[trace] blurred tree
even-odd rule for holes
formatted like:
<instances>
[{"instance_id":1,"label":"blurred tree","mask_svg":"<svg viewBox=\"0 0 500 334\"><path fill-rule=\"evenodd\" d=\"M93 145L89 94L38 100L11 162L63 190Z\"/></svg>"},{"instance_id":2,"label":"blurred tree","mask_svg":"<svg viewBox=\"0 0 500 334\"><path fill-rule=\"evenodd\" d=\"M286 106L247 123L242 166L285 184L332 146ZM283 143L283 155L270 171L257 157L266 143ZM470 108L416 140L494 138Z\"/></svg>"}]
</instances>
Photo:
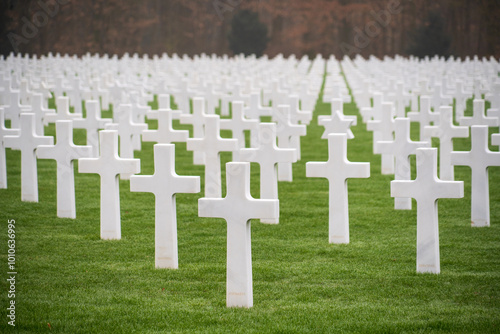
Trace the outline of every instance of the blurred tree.
<instances>
[{"instance_id":1,"label":"blurred tree","mask_svg":"<svg viewBox=\"0 0 500 334\"><path fill-rule=\"evenodd\" d=\"M258 57L262 55L267 46L269 40L267 27L260 21L257 13L247 10L242 10L235 14L231 22L231 30L228 35L229 45L234 54L238 54L242 53L246 56L254 54Z\"/></svg>"},{"instance_id":2,"label":"blurred tree","mask_svg":"<svg viewBox=\"0 0 500 334\"><path fill-rule=\"evenodd\" d=\"M425 21L419 28L418 26L411 36L411 42L407 52L412 55L422 58L426 56L432 57L436 55L441 56L448 56L451 42L450 36L446 33L444 21L441 15L436 12L430 12Z\"/></svg>"}]
</instances>

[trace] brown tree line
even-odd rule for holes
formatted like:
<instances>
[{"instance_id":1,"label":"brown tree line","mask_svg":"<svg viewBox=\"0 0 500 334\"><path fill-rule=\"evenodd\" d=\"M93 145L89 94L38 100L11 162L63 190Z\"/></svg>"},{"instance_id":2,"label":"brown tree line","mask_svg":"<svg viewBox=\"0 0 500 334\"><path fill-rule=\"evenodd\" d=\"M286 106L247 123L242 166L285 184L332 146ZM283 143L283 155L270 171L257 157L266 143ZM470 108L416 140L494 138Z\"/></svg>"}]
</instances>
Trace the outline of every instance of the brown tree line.
<instances>
[{"instance_id":1,"label":"brown tree line","mask_svg":"<svg viewBox=\"0 0 500 334\"><path fill-rule=\"evenodd\" d=\"M424 0L251 0L96 0L2 0L0 4L0 53L5 55L14 52L34 54L63 53L81 55L86 53L113 54L121 55L125 53L153 54L172 53L193 55L203 53L220 55L230 53L227 37L232 16L240 9L249 9L258 13L261 20L268 28L270 40L265 53L271 56L281 53L313 56L318 53L340 57L344 55L382 56L407 55L413 41L412 37L416 29L424 25L430 12L438 13L444 24L444 31L451 39L449 54L459 57L476 55L500 57L500 0L444 0L440 1Z\"/></svg>"}]
</instances>

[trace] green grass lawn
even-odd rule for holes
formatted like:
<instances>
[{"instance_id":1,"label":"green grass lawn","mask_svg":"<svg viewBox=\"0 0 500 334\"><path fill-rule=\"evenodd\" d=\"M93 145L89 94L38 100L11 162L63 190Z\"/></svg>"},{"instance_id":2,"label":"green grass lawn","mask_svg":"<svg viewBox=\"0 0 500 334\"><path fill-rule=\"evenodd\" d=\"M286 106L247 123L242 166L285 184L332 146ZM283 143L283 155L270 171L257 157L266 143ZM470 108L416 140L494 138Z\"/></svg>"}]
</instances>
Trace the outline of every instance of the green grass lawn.
<instances>
[{"instance_id":1,"label":"green grass lawn","mask_svg":"<svg viewBox=\"0 0 500 334\"><path fill-rule=\"evenodd\" d=\"M500 167L489 168L491 228L470 228L470 170L465 167L456 167L456 180L465 180L465 199L439 199L441 274L416 274L416 203L411 211L395 211L390 193L391 176L380 175L380 156L373 155L371 136L359 116L354 139L348 141L348 157L352 162L371 162L371 178L349 180L350 245L328 244L328 180L305 177L305 162L327 160L327 141L320 139L323 128L317 125L316 116L329 113L329 104L319 103L306 137L302 137L302 160L292 166L294 181L279 183L280 225L265 225L252 220L252 244L254 307L250 309L226 308L226 222L220 219L198 218L197 201L203 194L203 166L192 166L192 153L186 150L185 144L176 144L176 172L181 175L201 175L202 193L177 195L179 270L155 270L154 265L154 198L152 194L130 192L129 181L120 181L122 241L102 241L99 236L99 175L76 173L77 220L56 218L56 165L52 160L38 160L39 204L20 201L20 152L8 149L8 189L0 189L0 250L2 262L0 292L0 332L118 333L209 332L219 333L254 332L294 333L313 332L337 333L348 332L380 333L431 332L468 333L500 333ZM16 220L16 328L7 325L7 222L10 218ZM144 143L135 157L141 159L141 174L153 173L153 143ZM252 195L257 198L259 193L258 165L252 164ZM468 139L455 141L455 150L466 150L471 146ZM86 135L79 130L75 132L76 143L84 144ZM358 114L354 103L345 105L345 114ZM418 126L412 124L412 138L418 138ZM54 124L45 132L54 134ZM228 161L229 155L223 153L223 162Z\"/></svg>"}]
</instances>

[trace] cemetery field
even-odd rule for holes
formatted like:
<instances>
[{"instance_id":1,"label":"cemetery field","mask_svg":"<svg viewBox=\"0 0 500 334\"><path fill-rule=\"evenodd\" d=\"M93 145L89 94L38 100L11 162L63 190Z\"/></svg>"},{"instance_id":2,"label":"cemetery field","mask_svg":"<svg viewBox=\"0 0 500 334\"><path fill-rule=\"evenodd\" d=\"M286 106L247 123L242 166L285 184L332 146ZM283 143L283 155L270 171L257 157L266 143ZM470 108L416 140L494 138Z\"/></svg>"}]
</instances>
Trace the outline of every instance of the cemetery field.
<instances>
[{"instance_id":1,"label":"cemetery field","mask_svg":"<svg viewBox=\"0 0 500 334\"><path fill-rule=\"evenodd\" d=\"M147 193L131 193L129 181L120 180L122 241L104 241L99 238L99 175L75 173L77 220L56 218L56 165L54 160L38 160L39 186L39 203L22 202L20 192L20 151L7 150L8 189L0 189L0 249L1 257L0 332L117 333L209 332L216 333L256 332L314 333L402 333L407 332L500 333L500 167L489 168L491 227L474 229L470 225L470 168L455 167L455 180L465 180L465 199L439 199L439 226L441 269L440 275L416 273L416 202L411 211L394 211L394 200L390 196L390 182L394 176L380 174L380 156L372 154L372 135L358 116L358 125L352 128L355 138L348 141L348 159L353 162L371 162L371 175L369 179L348 180L350 229L350 245L328 244L328 180L305 177L305 162L327 160L327 141L320 138L323 128L317 125L317 115L330 113L330 104L318 103L306 137L302 137L302 159L293 165L293 182L279 182L280 225L268 225L252 220L253 309L226 308L226 223L223 219L199 218L197 201L203 194L203 166L194 166L184 143L176 144L176 170L179 175L200 175L202 190L199 194L177 194L177 217L179 252L179 270L154 269L154 195ZM15 306L16 318L15 329L8 325L7 225L9 220L15 220L16 259ZM141 151L134 154L141 159L141 174L153 174L153 144L143 142ZM259 172L256 164L252 164L251 193L259 198ZM455 140L455 150L470 150L470 139ZM345 114L358 115L355 103L343 105ZM75 129L75 143L85 144L85 133ZM418 125L412 124L412 139L418 139ZM45 133L52 136L55 132L52 124ZM223 162L228 162L230 155L222 154ZM225 193L225 178L223 169L223 196ZM413 156L413 174L415 178L415 160Z\"/></svg>"}]
</instances>

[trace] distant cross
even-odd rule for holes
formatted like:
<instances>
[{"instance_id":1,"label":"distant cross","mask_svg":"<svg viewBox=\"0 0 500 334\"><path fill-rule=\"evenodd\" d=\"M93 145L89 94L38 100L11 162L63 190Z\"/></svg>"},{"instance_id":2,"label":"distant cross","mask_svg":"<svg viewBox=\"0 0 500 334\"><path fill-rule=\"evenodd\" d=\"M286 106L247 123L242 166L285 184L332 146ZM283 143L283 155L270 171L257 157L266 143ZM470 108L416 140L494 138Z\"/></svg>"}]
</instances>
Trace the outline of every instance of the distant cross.
<instances>
[{"instance_id":1,"label":"distant cross","mask_svg":"<svg viewBox=\"0 0 500 334\"><path fill-rule=\"evenodd\" d=\"M250 137L254 136L258 129L259 120L246 119L244 115L244 106L243 102L239 101L235 101L232 105L232 119L220 119L220 128L223 129L232 131L232 137L238 140L238 146L237 150L233 152L233 161L239 161L239 148L245 148L245 132L246 130L250 131Z\"/></svg>"},{"instance_id":2,"label":"distant cross","mask_svg":"<svg viewBox=\"0 0 500 334\"><path fill-rule=\"evenodd\" d=\"M69 98L65 96L60 96L56 98L56 112L52 113L46 113L44 116L44 125L47 125L51 123L55 123L58 120L75 120L81 118L81 114L71 113L69 106Z\"/></svg>"},{"instance_id":3,"label":"distant cross","mask_svg":"<svg viewBox=\"0 0 500 334\"><path fill-rule=\"evenodd\" d=\"M440 270L439 239L438 224L438 211L437 200L440 198L462 198L464 195L464 186L462 181L442 181L437 176L437 148L417 148L416 153L417 175L416 180L397 180L391 181L391 197L409 197L414 198L417 202L417 258L416 265L418 273L433 273L438 274Z\"/></svg>"},{"instance_id":4,"label":"distant cross","mask_svg":"<svg viewBox=\"0 0 500 334\"><path fill-rule=\"evenodd\" d=\"M461 125L471 126L478 125L485 125L489 127L499 126L498 125L499 120L494 117L487 117L485 114L485 100L475 99L473 102L473 113L472 117L465 117L460 118L459 123Z\"/></svg>"},{"instance_id":5,"label":"distant cross","mask_svg":"<svg viewBox=\"0 0 500 334\"><path fill-rule=\"evenodd\" d=\"M420 131L420 141L426 141L430 143L430 137L425 135L425 127L430 126L432 122L435 122L439 120L439 113L431 111L431 98L428 96L420 96L420 112L412 111L408 113L408 118L412 121L419 123Z\"/></svg>"},{"instance_id":6,"label":"distant cross","mask_svg":"<svg viewBox=\"0 0 500 334\"><path fill-rule=\"evenodd\" d=\"M186 142L189 136L189 132L186 130L177 130L173 129L172 124L174 113L172 110L168 109L157 109L158 129L156 130L144 130L142 134L143 141L148 142L156 142L162 144L169 144L175 142Z\"/></svg>"},{"instance_id":7,"label":"distant cross","mask_svg":"<svg viewBox=\"0 0 500 334\"><path fill-rule=\"evenodd\" d=\"M442 106L440 109L440 118L439 125L430 126L426 126L424 130L426 132L426 136L439 138L440 179L452 181L454 180L454 168L451 163L451 154L453 150L453 138L467 138L469 135L469 128L465 126L455 126L453 123L453 110L451 106Z\"/></svg>"},{"instance_id":8,"label":"distant cross","mask_svg":"<svg viewBox=\"0 0 500 334\"><path fill-rule=\"evenodd\" d=\"M205 197L214 198L219 198L222 196L221 191L221 173L220 152L231 152L237 149L238 144L236 139L228 139L220 137L220 121L218 115L207 115L206 118L205 133L203 138L191 138L187 140L187 150L204 152L205 160Z\"/></svg>"},{"instance_id":9,"label":"distant cross","mask_svg":"<svg viewBox=\"0 0 500 334\"><path fill-rule=\"evenodd\" d=\"M5 143L5 136L19 136L19 129L11 129L5 127L5 120L4 116L5 112L1 106L0 109L0 189L7 189L7 168L5 148L6 148Z\"/></svg>"},{"instance_id":10,"label":"distant cross","mask_svg":"<svg viewBox=\"0 0 500 334\"><path fill-rule=\"evenodd\" d=\"M86 112L86 118L78 119L74 119L73 124L74 128L82 129L86 129L86 144L92 147L92 153L93 157L99 157L99 151L98 134L99 130L104 129L106 125L111 123L112 119L101 118L101 112L99 102L94 100L88 100L85 102Z\"/></svg>"},{"instance_id":11,"label":"distant cross","mask_svg":"<svg viewBox=\"0 0 500 334\"><path fill-rule=\"evenodd\" d=\"M378 131L380 134L380 141L392 141L394 137L393 135L394 133L395 122L393 113L394 107L393 103L389 102L383 102L382 107L381 120L369 120L367 123L367 129L371 131ZM387 153L382 155L381 162L381 174L394 174L394 154Z\"/></svg>"},{"instance_id":12,"label":"distant cross","mask_svg":"<svg viewBox=\"0 0 500 334\"><path fill-rule=\"evenodd\" d=\"M10 91L10 104L3 106L5 114L5 119L9 119L11 122L11 129L19 129L20 125L20 117L21 113L31 113L31 106L27 105L22 105L20 102L20 91Z\"/></svg>"},{"instance_id":13,"label":"distant cross","mask_svg":"<svg viewBox=\"0 0 500 334\"><path fill-rule=\"evenodd\" d=\"M73 143L73 128L72 121L65 121L56 121L56 145L40 145L37 149L37 156L41 159L54 159L57 163L57 216L63 218L76 218L75 197L74 169L73 161L82 158L92 157L92 146L78 146Z\"/></svg>"},{"instance_id":14,"label":"distant cross","mask_svg":"<svg viewBox=\"0 0 500 334\"><path fill-rule=\"evenodd\" d=\"M328 137L328 145L329 157L327 162L310 162L306 163L306 176L327 178L329 182L329 243L349 243L349 223L347 178L368 178L370 175L370 163L354 163L347 160L347 134L330 134Z\"/></svg>"},{"instance_id":15,"label":"distant cross","mask_svg":"<svg viewBox=\"0 0 500 334\"><path fill-rule=\"evenodd\" d=\"M291 148L278 148L276 144L276 124L272 123L262 123L259 125L258 140L255 148L240 149L240 160L246 162L254 162L259 164L260 168L260 199L278 199L277 163L282 162L288 162L292 163L297 161L296 154L296 150ZM277 219L261 219L262 223L276 224L280 221Z\"/></svg>"},{"instance_id":16,"label":"distant cross","mask_svg":"<svg viewBox=\"0 0 500 334\"><path fill-rule=\"evenodd\" d=\"M197 176L180 176L175 173L175 146L172 144L156 144L154 147L154 166L155 171L153 175L132 175L130 181L130 190L136 192L152 192L155 196L155 268L167 268L178 269L178 263L177 230L176 205L176 193L198 193L200 190L200 178Z\"/></svg>"},{"instance_id":17,"label":"distant cross","mask_svg":"<svg viewBox=\"0 0 500 334\"><path fill-rule=\"evenodd\" d=\"M300 155L298 151L299 148L292 145L293 142L292 137L297 137L306 135L306 126L302 125L292 124L290 120L289 105L281 105L277 107L276 115L277 123L277 128L278 148L295 148L297 151L297 158L298 160ZM293 179L292 167L292 163L288 162L282 162L278 164L278 181L287 181L291 182Z\"/></svg>"},{"instance_id":18,"label":"distant cross","mask_svg":"<svg viewBox=\"0 0 500 334\"><path fill-rule=\"evenodd\" d=\"M100 156L97 158L85 158L79 159L79 173L96 173L100 175L100 206L101 212L100 216L101 224L101 239L121 239L120 205L119 190L119 174L132 174L140 172L140 159L126 159L118 157L118 132L114 130L103 130L99 132L100 140Z\"/></svg>"},{"instance_id":19,"label":"distant cross","mask_svg":"<svg viewBox=\"0 0 500 334\"><path fill-rule=\"evenodd\" d=\"M180 117L180 123L185 124L191 124L193 128L192 137L195 138L203 138L204 134L204 128L206 120L208 116L205 112L205 104L203 98L193 98L193 113L183 113ZM198 165L204 165L204 152L200 151L193 152L193 164Z\"/></svg>"},{"instance_id":20,"label":"distant cross","mask_svg":"<svg viewBox=\"0 0 500 334\"><path fill-rule=\"evenodd\" d=\"M451 164L455 166L470 166L472 175L471 184L471 223L473 227L482 227L490 225L489 185L488 178L488 167L493 166L500 166L500 152L493 152L488 149L488 127L484 125L480 126L471 126L471 151L465 152L456 151L451 153Z\"/></svg>"},{"instance_id":21,"label":"distant cross","mask_svg":"<svg viewBox=\"0 0 500 334\"><path fill-rule=\"evenodd\" d=\"M301 110L299 106L299 96L297 95L290 95L288 99L288 103L290 107L290 118L292 123L295 124L304 124L308 125L312 119L312 111Z\"/></svg>"},{"instance_id":22,"label":"distant cross","mask_svg":"<svg viewBox=\"0 0 500 334\"><path fill-rule=\"evenodd\" d=\"M470 96L471 95L464 91L463 82L461 81L457 81L454 95L455 101L455 119L458 123L463 116L464 116L464 112L466 108L466 102L467 100Z\"/></svg>"},{"instance_id":23,"label":"distant cross","mask_svg":"<svg viewBox=\"0 0 500 334\"><path fill-rule=\"evenodd\" d=\"M31 97L31 101L32 111L35 115L36 133L41 136L45 135L44 134L44 118L46 114L54 113L56 110L45 108L44 106L43 95L40 93L34 93Z\"/></svg>"},{"instance_id":24,"label":"distant cross","mask_svg":"<svg viewBox=\"0 0 500 334\"><path fill-rule=\"evenodd\" d=\"M272 116L272 108L270 107L265 107L261 105L261 102L260 93L253 93L250 95L250 99L248 108L245 108L245 114L248 118L253 119L260 120L260 117L265 116Z\"/></svg>"},{"instance_id":25,"label":"distant cross","mask_svg":"<svg viewBox=\"0 0 500 334\"><path fill-rule=\"evenodd\" d=\"M117 130L120 140L120 158L133 159L134 157L134 136L141 136L142 132L147 129L147 125L144 123L136 123L133 121L132 106L128 104L120 104L115 111L117 123L113 123L106 125L106 129L111 130ZM130 179L130 174L123 173L119 176L123 179Z\"/></svg>"},{"instance_id":26,"label":"distant cross","mask_svg":"<svg viewBox=\"0 0 500 334\"><path fill-rule=\"evenodd\" d=\"M410 120L407 118L395 118L395 139L392 141L380 141L375 144L375 154L394 154L395 158L395 180L411 180L411 168L409 158L410 155L415 154L417 148L426 147L430 146L430 142L415 142L410 139ZM395 197L395 209L404 210L411 210L411 198Z\"/></svg>"},{"instance_id":27,"label":"distant cross","mask_svg":"<svg viewBox=\"0 0 500 334\"><path fill-rule=\"evenodd\" d=\"M202 198L198 200L199 217L207 217L222 218L226 220L227 224L227 288L226 301L227 307L244 307L248 308L253 306L253 293L251 247L251 219L277 219L279 214L279 201L275 199L253 199L250 194L250 162L231 162L227 165L227 194L225 198Z\"/></svg>"},{"instance_id":28,"label":"distant cross","mask_svg":"<svg viewBox=\"0 0 500 334\"><path fill-rule=\"evenodd\" d=\"M21 197L22 201L34 202L38 202L38 184L36 150L39 145L53 145L53 137L36 135L35 114L29 113L24 113L20 115L20 127L17 135L4 137L4 145L9 148L21 151Z\"/></svg>"}]
</instances>

